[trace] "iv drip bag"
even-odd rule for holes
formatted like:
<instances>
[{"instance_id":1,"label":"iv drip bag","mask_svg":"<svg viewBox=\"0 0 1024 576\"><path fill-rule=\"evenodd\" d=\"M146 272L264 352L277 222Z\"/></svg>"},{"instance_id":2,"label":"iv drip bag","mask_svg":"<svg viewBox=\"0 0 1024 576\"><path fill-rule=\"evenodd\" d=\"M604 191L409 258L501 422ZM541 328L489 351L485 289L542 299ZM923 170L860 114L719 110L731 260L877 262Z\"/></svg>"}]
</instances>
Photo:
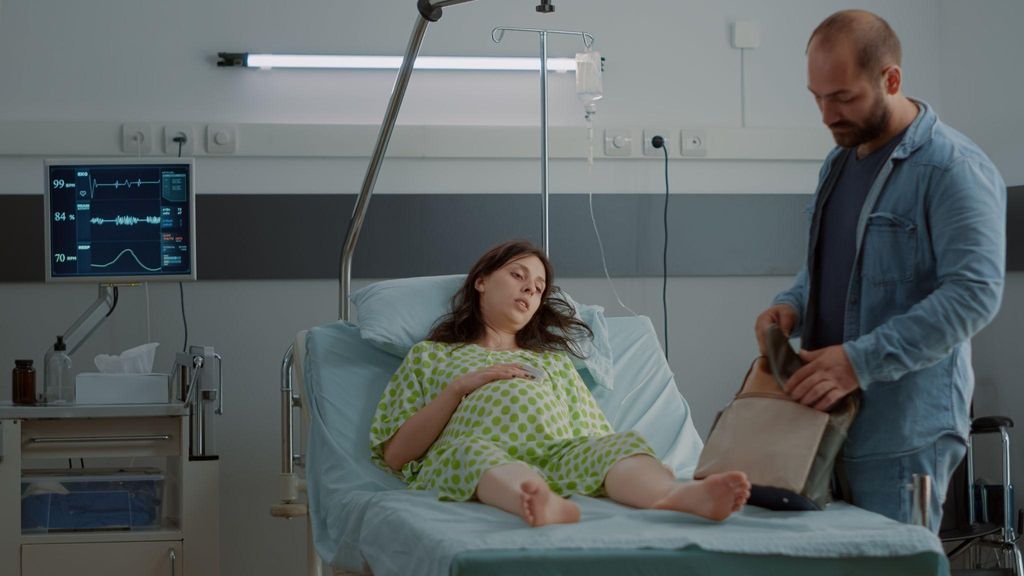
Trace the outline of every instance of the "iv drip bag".
<instances>
[{"instance_id":1,"label":"iv drip bag","mask_svg":"<svg viewBox=\"0 0 1024 576\"><path fill-rule=\"evenodd\" d=\"M595 112L595 103L603 97L602 70L602 59L597 51L588 51L576 54L576 85L577 97L583 104L588 118Z\"/></svg>"}]
</instances>

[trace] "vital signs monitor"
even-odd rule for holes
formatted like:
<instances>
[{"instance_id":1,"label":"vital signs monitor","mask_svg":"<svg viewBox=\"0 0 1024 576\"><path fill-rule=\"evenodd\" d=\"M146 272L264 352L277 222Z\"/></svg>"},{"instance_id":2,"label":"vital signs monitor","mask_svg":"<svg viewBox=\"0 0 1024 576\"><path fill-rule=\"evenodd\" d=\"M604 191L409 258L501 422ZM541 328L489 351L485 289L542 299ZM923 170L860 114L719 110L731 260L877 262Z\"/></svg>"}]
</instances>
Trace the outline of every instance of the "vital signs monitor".
<instances>
[{"instance_id":1,"label":"vital signs monitor","mask_svg":"<svg viewBox=\"0 0 1024 576\"><path fill-rule=\"evenodd\" d=\"M46 187L44 198L45 213L46 281L86 281L104 284L196 280L196 247L194 162L190 159L175 159L50 160L45 163Z\"/></svg>"}]
</instances>

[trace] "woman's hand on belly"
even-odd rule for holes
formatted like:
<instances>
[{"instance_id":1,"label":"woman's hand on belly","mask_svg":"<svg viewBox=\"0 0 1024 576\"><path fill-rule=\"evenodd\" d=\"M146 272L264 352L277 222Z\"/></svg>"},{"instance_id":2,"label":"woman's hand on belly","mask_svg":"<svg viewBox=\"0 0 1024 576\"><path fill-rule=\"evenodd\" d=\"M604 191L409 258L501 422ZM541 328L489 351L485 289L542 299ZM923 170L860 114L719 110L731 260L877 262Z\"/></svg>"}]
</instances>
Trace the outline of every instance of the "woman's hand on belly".
<instances>
[{"instance_id":1,"label":"woman's hand on belly","mask_svg":"<svg viewBox=\"0 0 1024 576\"><path fill-rule=\"evenodd\" d=\"M467 373L452 381L448 386L455 390L460 397L464 397L490 382L501 380L508 380L516 378L535 379L531 373L518 364L498 364Z\"/></svg>"}]
</instances>

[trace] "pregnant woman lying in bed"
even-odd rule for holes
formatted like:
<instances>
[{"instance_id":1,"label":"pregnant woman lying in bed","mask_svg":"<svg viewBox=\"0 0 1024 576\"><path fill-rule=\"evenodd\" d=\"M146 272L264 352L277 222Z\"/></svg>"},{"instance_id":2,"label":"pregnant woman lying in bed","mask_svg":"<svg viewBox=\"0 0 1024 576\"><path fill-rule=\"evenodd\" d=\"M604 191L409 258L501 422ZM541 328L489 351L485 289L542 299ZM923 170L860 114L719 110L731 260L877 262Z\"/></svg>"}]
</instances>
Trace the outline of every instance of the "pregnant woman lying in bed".
<instances>
[{"instance_id":1,"label":"pregnant woman lying in bed","mask_svg":"<svg viewBox=\"0 0 1024 576\"><path fill-rule=\"evenodd\" d=\"M401 476L414 489L436 489L443 500L465 501L473 498L519 516L532 526L579 521L579 507L566 497L573 495L606 496L617 502L639 508L670 509L720 521L741 508L749 497L750 484L743 472L728 472L692 482L680 482L656 457L644 438L634 431L614 432L574 367L568 354L580 355L578 341L593 336L589 326L574 318L572 306L554 294L552 267L543 252L526 242L508 242L491 249L473 266L461 290L453 297L451 313L440 320L427 340L414 346L390 381L378 405L370 433L373 461Z\"/></svg>"}]
</instances>

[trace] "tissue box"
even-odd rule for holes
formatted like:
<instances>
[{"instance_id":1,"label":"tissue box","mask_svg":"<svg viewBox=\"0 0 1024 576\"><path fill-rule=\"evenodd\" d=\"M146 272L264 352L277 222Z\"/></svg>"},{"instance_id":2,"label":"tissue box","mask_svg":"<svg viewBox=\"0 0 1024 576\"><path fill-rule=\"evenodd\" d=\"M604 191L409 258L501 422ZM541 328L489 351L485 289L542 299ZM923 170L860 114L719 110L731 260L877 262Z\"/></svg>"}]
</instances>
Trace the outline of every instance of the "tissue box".
<instances>
[{"instance_id":1,"label":"tissue box","mask_svg":"<svg viewBox=\"0 0 1024 576\"><path fill-rule=\"evenodd\" d=\"M151 528L161 524L164 476L156 469L131 469L127 470L75 470L76 474L43 471L26 471L22 478L21 525L23 533L54 531L132 529Z\"/></svg>"},{"instance_id":2,"label":"tissue box","mask_svg":"<svg viewBox=\"0 0 1024 576\"><path fill-rule=\"evenodd\" d=\"M169 402L169 375L159 373L135 374L79 373L76 378L76 404L132 404L165 403Z\"/></svg>"}]
</instances>

